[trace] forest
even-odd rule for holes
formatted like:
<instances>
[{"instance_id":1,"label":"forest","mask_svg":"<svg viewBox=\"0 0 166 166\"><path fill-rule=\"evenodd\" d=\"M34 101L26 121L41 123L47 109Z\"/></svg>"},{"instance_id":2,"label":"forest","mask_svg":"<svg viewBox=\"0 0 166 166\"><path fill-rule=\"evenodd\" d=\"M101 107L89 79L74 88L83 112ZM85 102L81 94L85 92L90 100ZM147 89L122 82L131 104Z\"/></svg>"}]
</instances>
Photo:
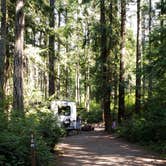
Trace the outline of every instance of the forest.
<instances>
[{"instance_id":1,"label":"forest","mask_svg":"<svg viewBox=\"0 0 166 166\"><path fill-rule=\"evenodd\" d=\"M1 7L0 16L0 118L0 165L11 166L23 165L27 166L31 165L31 157L33 145L32 139L35 141L36 160L37 165L48 166L50 162L54 161L53 153L55 144L57 144L61 136L65 135L65 130L59 127L53 113L49 110L49 105L52 100L66 100L76 102L78 110L82 118L89 124L103 122L105 130L108 134L115 133L129 141L143 145L162 155L166 155L166 38L166 0L160 0L62 0L0 0ZM116 129L112 128L112 121L116 122Z\"/></svg>"}]
</instances>

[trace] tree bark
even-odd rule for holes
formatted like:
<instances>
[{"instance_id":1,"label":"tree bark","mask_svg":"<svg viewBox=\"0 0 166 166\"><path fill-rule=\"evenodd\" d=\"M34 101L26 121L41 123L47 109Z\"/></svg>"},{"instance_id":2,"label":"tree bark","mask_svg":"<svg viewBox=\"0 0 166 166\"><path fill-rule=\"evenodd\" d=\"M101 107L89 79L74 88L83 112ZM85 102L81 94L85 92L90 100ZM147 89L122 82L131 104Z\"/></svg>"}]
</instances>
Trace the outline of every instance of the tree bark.
<instances>
[{"instance_id":1,"label":"tree bark","mask_svg":"<svg viewBox=\"0 0 166 166\"><path fill-rule=\"evenodd\" d=\"M53 95L55 92L55 75L54 68L55 52L54 43L55 37L54 33L52 31L53 30L55 25L54 12L55 0L50 0L50 12L49 25L51 30L50 34L49 35L49 96Z\"/></svg>"},{"instance_id":2,"label":"tree bark","mask_svg":"<svg viewBox=\"0 0 166 166\"><path fill-rule=\"evenodd\" d=\"M112 8L112 16L113 20L112 21L110 20L112 23L113 21L113 27L111 27L117 30L114 33L113 31L115 38L113 38L114 42L113 47L114 55L113 59L114 57L113 69L114 71L113 72L114 84L113 82L114 98L114 110L112 119L114 119L115 113L117 111L118 107L118 84L119 80L118 82L119 77L118 66L118 54L119 46L118 48L119 44L119 38L120 34L117 28L116 27L119 21L118 18L118 0L112 0L114 1L110 3L110 7L111 7L111 3L113 3Z\"/></svg>"},{"instance_id":3,"label":"tree bark","mask_svg":"<svg viewBox=\"0 0 166 166\"><path fill-rule=\"evenodd\" d=\"M126 0L121 0L121 46L120 63L120 67L119 84L119 101L118 118L118 122L121 123L121 119L124 118L125 108L125 80L124 76L125 70L124 63L125 53L126 55L125 50L125 44L126 28Z\"/></svg>"},{"instance_id":4,"label":"tree bark","mask_svg":"<svg viewBox=\"0 0 166 166\"><path fill-rule=\"evenodd\" d=\"M149 0L149 26L148 24L149 28L149 63L151 66L151 30L152 16L152 4L151 0ZM148 90L148 98L150 99L152 96L152 70L150 66L149 79L148 87L149 85Z\"/></svg>"},{"instance_id":5,"label":"tree bark","mask_svg":"<svg viewBox=\"0 0 166 166\"><path fill-rule=\"evenodd\" d=\"M65 81L65 96L67 100L69 96L69 68L67 64L67 61L66 63L65 66L66 64L65 69L66 74ZM66 37L66 54L68 54L69 50L68 38L68 34ZM68 20L68 11L66 7L65 12L65 23L67 26Z\"/></svg>"},{"instance_id":6,"label":"tree bark","mask_svg":"<svg viewBox=\"0 0 166 166\"><path fill-rule=\"evenodd\" d=\"M87 54L87 64L85 74L85 107L87 112L89 112L90 108L90 82L89 84L90 80L90 63L89 48L89 42L86 49L86 45L85 48L85 52L84 50L85 54L86 56Z\"/></svg>"},{"instance_id":7,"label":"tree bark","mask_svg":"<svg viewBox=\"0 0 166 166\"><path fill-rule=\"evenodd\" d=\"M105 129L105 131L110 132L111 132L111 119L110 102L110 88L109 67L110 67L107 60L108 60L107 40L106 31L106 25L105 10L106 12L105 5L105 0L100 0L100 15L101 33L101 55L102 71L102 105L104 113Z\"/></svg>"},{"instance_id":8,"label":"tree bark","mask_svg":"<svg viewBox=\"0 0 166 166\"><path fill-rule=\"evenodd\" d=\"M24 0L17 0L16 3L16 14L15 31L15 46L14 63L14 74L13 83L14 87L13 94L13 109L17 111L22 114L24 110L23 97L23 54L24 36Z\"/></svg>"},{"instance_id":9,"label":"tree bark","mask_svg":"<svg viewBox=\"0 0 166 166\"><path fill-rule=\"evenodd\" d=\"M60 79L61 68L60 64L57 64L58 68L57 75L58 76L57 79L57 98L60 98L61 84L61 77ZM57 57L59 60L61 45L60 44L60 40L58 38L58 46ZM60 27L61 23L61 14L59 10L58 12L58 29Z\"/></svg>"},{"instance_id":10,"label":"tree bark","mask_svg":"<svg viewBox=\"0 0 166 166\"><path fill-rule=\"evenodd\" d=\"M80 67L78 62L77 61L76 68L76 72L75 79L75 83L76 87L75 88L75 94L76 92L75 96L76 94L75 99L77 104L80 105L81 102L80 97Z\"/></svg>"},{"instance_id":11,"label":"tree bark","mask_svg":"<svg viewBox=\"0 0 166 166\"><path fill-rule=\"evenodd\" d=\"M145 102L146 88L146 81L145 66L145 62L146 56L145 58L146 44L145 46L146 40L146 19L145 15L146 17L145 13L146 14L144 10L142 13L142 24L141 22L142 26L142 53L143 57L142 64L143 65L142 68L143 72L142 83L142 99L143 103Z\"/></svg>"},{"instance_id":12,"label":"tree bark","mask_svg":"<svg viewBox=\"0 0 166 166\"><path fill-rule=\"evenodd\" d=\"M165 4L164 0L160 0L162 1L160 2L161 8L160 15L163 16L165 12L163 11L165 11L164 6L164 2ZM164 18L161 18L160 24L161 26L162 29L164 25Z\"/></svg>"},{"instance_id":13,"label":"tree bark","mask_svg":"<svg viewBox=\"0 0 166 166\"><path fill-rule=\"evenodd\" d=\"M136 113L139 113L141 108L141 38L140 31L141 27L140 29L141 23L140 12L141 0L137 0L137 38L136 53L136 86L135 101L136 99L135 104L135 109Z\"/></svg>"},{"instance_id":14,"label":"tree bark","mask_svg":"<svg viewBox=\"0 0 166 166\"><path fill-rule=\"evenodd\" d=\"M3 110L4 102L4 95L5 97L4 90L5 73L4 72L5 68L5 64L6 50L6 0L1 0L1 16L2 14L1 19L1 33L0 48L0 109L2 108Z\"/></svg>"}]
</instances>

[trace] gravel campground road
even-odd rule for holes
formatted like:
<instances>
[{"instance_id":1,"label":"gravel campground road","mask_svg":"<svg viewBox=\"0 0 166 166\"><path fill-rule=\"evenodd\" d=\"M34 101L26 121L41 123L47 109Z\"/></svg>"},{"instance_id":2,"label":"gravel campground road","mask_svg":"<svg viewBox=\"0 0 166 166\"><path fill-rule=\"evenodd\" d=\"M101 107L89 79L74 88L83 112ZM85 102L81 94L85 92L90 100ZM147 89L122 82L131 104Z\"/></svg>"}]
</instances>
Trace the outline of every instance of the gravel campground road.
<instances>
[{"instance_id":1,"label":"gravel campground road","mask_svg":"<svg viewBox=\"0 0 166 166\"><path fill-rule=\"evenodd\" d=\"M104 131L98 129L98 130L93 131L89 132L83 132L77 135L74 135L63 138L57 147L59 149L60 153L57 159L58 164L55 165L59 166L166 166L166 160L161 159L155 155L150 154L139 146L131 144L119 138L117 138L111 135L107 135Z\"/></svg>"}]
</instances>

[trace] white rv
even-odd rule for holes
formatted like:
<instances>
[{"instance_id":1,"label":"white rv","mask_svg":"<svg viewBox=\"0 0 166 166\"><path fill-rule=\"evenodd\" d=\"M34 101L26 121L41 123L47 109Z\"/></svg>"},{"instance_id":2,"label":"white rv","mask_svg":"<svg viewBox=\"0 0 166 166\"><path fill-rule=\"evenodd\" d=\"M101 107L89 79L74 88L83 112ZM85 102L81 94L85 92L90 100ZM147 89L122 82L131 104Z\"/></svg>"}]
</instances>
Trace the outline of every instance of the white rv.
<instances>
[{"instance_id":1,"label":"white rv","mask_svg":"<svg viewBox=\"0 0 166 166\"><path fill-rule=\"evenodd\" d=\"M61 126L63 126L68 130L72 130L77 129L76 121L77 119L76 104L75 102L67 101L60 101L62 100L56 101L56 100L51 102L51 110L54 111L55 116L56 115Z\"/></svg>"}]
</instances>

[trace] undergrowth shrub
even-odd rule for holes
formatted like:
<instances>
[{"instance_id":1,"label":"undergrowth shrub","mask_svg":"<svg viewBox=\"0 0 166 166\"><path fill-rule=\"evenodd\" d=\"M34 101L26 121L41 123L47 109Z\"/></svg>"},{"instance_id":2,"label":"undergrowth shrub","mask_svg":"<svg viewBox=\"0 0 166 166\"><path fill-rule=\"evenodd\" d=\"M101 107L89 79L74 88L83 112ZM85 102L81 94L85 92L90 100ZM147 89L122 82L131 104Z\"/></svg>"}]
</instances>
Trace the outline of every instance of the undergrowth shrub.
<instances>
[{"instance_id":1,"label":"undergrowth shrub","mask_svg":"<svg viewBox=\"0 0 166 166\"><path fill-rule=\"evenodd\" d=\"M100 104L98 103L95 102L97 101L91 101L90 105L90 109L89 112L85 109L83 109L79 110L79 114L80 114L82 120L87 122L88 123L97 123L102 121L102 111L100 107Z\"/></svg>"},{"instance_id":2,"label":"undergrowth shrub","mask_svg":"<svg viewBox=\"0 0 166 166\"><path fill-rule=\"evenodd\" d=\"M87 112L85 111L81 113L81 115L82 119L88 123L98 123L102 121L102 111L100 110L94 110Z\"/></svg>"},{"instance_id":3,"label":"undergrowth shrub","mask_svg":"<svg viewBox=\"0 0 166 166\"><path fill-rule=\"evenodd\" d=\"M156 151L162 153L166 153L166 131L165 133L166 125L166 108L163 108L163 107L151 104L148 108L147 111L144 112L140 115L135 115L133 116L129 119L125 120L119 128L120 135L126 138L130 141L134 142L138 142L144 145L147 145L151 147Z\"/></svg>"},{"instance_id":4,"label":"undergrowth shrub","mask_svg":"<svg viewBox=\"0 0 166 166\"><path fill-rule=\"evenodd\" d=\"M40 135L42 135L43 140L46 142L49 147L51 147L51 151L53 151L54 146L57 142L58 144L59 137L64 133L63 129L58 126L57 120L55 116L54 117L53 113L49 113L49 114L45 112L38 112L38 118L39 116L38 121L37 130Z\"/></svg>"},{"instance_id":5,"label":"undergrowth shrub","mask_svg":"<svg viewBox=\"0 0 166 166\"><path fill-rule=\"evenodd\" d=\"M57 121L53 114L48 109L46 113L38 109L33 109L33 113L29 113L24 116L21 117L14 113L8 118L6 118L1 112L0 117L0 132L1 130L0 139L0 165L13 166L30 166L31 164L31 146L30 148L31 140L31 133L35 134L34 135L35 145L36 158L36 162L38 166L48 166L50 162L54 159L53 154L50 152L53 152L54 145L57 143L59 138L63 132L57 124Z\"/></svg>"}]
</instances>

